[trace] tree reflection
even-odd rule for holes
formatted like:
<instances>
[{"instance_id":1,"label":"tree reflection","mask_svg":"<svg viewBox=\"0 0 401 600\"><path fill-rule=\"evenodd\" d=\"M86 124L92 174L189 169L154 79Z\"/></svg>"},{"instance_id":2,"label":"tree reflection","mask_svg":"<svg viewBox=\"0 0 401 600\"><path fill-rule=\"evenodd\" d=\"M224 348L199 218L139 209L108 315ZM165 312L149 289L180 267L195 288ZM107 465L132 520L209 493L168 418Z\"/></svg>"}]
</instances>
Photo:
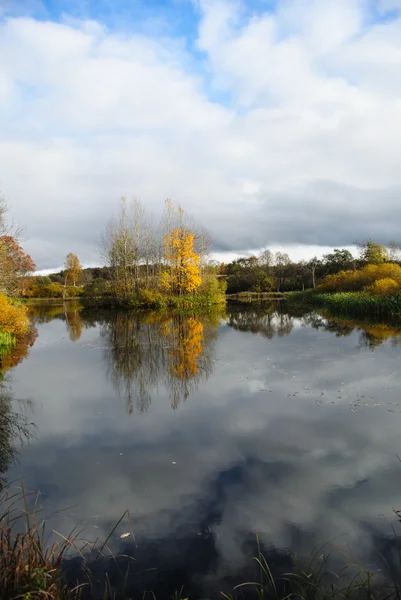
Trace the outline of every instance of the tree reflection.
<instances>
[{"instance_id":1,"label":"tree reflection","mask_svg":"<svg viewBox=\"0 0 401 600\"><path fill-rule=\"evenodd\" d=\"M260 334L269 339L271 339L276 336L282 336L290 334L294 325L294 318L286 311L281 309L280 303L270 303L269 304L250 306L234 306L230 309L228 321L228 325L239 331L249 331L255 334Z\"/></svg>"},{"instance_id":2,"label":"tree reflection","mask_svg":"<svg viewBox=\"0 0 401 600\"><path fill-rule=\"evenodd\" d=\"M201 381L206 381L212 371L212 351L218 319L209 317L174 315L167 315L159 313L148 313L141 315L121 312L115 314L103 326L102 334L106 341L106 357L110 376L120 395L126 399L129 414L131 414L136 406L140 412L146 411L151 403L152 395L160 384L164 384L168 389L172 408L176 408L197 388Z\"/></svg>"},{"instance_id":3,"label":"tree reflection","mask_svg":"<svg viewBox=\"0 0 401 600\"><path fill-rule=\"evenodd\" d=\"M32 436L32 427L24 413L24 409L32 404L28 401L19 401L17 404L19 410L14 411L16 401L13 399L8 375L8 371L16 366L24 360L29 353L29 349L33 346L37 338L38 333L36 327L31 323L30 330L17 341L16 345L0 357L0 490L6 483L5 474L15 461L17 452L16 445L28 441Z\"/></svg>"},{"instance_id":4,"label":"tree reflection","mask_svg":"<svg viewBox=\"0 0 401 600\"><path fill-rule=\"evenodd\" d=\"M295 318L299 321L301 325L333 333L338 337L349 336L355 332L359 333L359 347L366 347L372 350L381 345L386 341L390 341L393 346L401 345L401 325L392 323L386 323L361 319L347 318L334 316L326 311L317 312L317 311L298 307L294 307L277 302L264 305L246 306L233 305L230 310L228 325L240 331L249 331L255 334L260 334L270 339L276 336L281 336L290 334L294 326Z\"/></svg>"},{"instance_id":5,"label":"tree reflection","mask_svg":"<svg viewBox=\"0 0 401 600\"><path fill-rule=\"evenodd\" d=\"M79 340L81 336L84 325L83 321L80 314L81 309L80 307L70 308L70 310L67 310L67 306L65 306L64 315L70 339L74 342Z\"/></svg>"},{"instance_id":6,"label":"tree reflection","mask_svg":"<svg viewBox=\"0 0 401 600\"><path fill-rule=\"evenodd\" d=\"M38 324L46 323L56 319L64 320L66 324L67 330L71 341L78 341L82 334L83 329L86 325L81 316L81 312L83 309L82 305L75 301L59 303L58 304L30 305L29 308L29 313L31 318L34 323Z\"/></svg>"}]
</instances>

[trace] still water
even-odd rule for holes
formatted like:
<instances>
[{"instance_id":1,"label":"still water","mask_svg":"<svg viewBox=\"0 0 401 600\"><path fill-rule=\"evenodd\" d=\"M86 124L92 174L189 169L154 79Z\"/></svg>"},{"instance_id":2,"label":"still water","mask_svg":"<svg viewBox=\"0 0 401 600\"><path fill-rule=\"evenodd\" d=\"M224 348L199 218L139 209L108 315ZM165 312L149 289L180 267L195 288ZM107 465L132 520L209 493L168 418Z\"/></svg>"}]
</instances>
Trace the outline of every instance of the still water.
<instances>
[{"instance_id":1,"label":"still water","mask_svg":"<svg viewBox=\"0 0 401 600\"><path fill-rule=\"evenodd\" d=\"M373 569L383 553L389 565L394 558L392 536L399 523L394 510L401 506L401 330L382 324L350 321L316 313L289 312L280 305L250 306L232 304L221 314L182 317L143 313L87 312L74 305L32 309L33 329L27 355L15 358L8 373L15 414L22 413L29 428L21 448L15 436L16 457L3 456L0 465L9 482L22 478L27 489L39 491L52 528L65 535L77 526L87 540L106 539L124 512L129 509L132 530L125 516L107 543L114 550L134 557L132 586L137 590L158 588L166 596L185 584L185 592L204 597L240 581L254 553L256 531L273 564L290 552L304 558L327 541L346 548Z\"/></svg>"}]
</instances>

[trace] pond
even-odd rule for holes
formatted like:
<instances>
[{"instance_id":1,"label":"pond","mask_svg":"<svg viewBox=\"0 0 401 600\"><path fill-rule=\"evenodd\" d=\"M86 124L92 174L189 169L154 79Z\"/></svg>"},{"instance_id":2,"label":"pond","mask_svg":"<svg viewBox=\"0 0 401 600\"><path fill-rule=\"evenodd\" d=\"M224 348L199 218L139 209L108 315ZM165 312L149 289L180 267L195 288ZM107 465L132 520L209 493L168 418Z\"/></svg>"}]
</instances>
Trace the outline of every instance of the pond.
<instances>
[{"instance_id":1,"label":"pond","mask_svg":"<svg viewBox=\"0 0 401 600\"><path fill-rule=\"evenodd\" d=\"M288 552L304 558L327 543L345 548L371 568L378 568L384 555L388 569L395 559L393 528L398 532L398 518L394 511L401 508L401 329L380 323L358 322L276 305L229 305L223 314L180 316L154 313L90 312L73 305L30 308L34 327L26 344L27 356L13 356L7 376L12 397L3 401L2 414L10 410L24 418L21 447L16 425L2 451L0 467L10 483L22 479L27 490L41 491L41 502L54 530L66 536L76 527L86 540L107 540L110 550L136 558L131 567L130 584L135 591L154 589L160 597L169 597L183 585L185 592L205 599L244 580L255 552L256 532L273 566L285 563ZM113 570L114 586L120 575Z\"/></svg>"}]
</instances>

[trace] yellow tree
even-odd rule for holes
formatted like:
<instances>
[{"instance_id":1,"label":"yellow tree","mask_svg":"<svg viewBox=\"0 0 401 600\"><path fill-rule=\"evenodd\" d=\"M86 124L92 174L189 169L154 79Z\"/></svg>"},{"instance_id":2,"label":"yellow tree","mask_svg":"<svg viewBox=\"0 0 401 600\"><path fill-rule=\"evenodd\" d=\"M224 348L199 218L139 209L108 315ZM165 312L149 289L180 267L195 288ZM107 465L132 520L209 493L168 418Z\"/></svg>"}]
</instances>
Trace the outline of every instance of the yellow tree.
<instances>
[{"instance_id":1,"label":"yellow tree","mask_svg":"<svg viewBox=\"0 0 401 600\"><path fill-rule=\"evenodd\" d=\"M200 286L202 281L200 275L199 257L194 251L194 235L183 227L179 227L165 234L164 247L165 259L170 268L170 272L167 275L165 283L173 293L179 294L193 292Z\"/></svg>"},{"instance_id":2,"label":"yellow tree","mask_svg":"<svg viewBox=\"0 0 401 600\"><path fill-rule=\"evenodd\" d=\"M78 257L74 253L69 253L66 258L65 265L65 269L66 283L71 282L75 288L77 282L79 281L80 276L82 272L82 267Z\"/></svg>"}]
</instances>

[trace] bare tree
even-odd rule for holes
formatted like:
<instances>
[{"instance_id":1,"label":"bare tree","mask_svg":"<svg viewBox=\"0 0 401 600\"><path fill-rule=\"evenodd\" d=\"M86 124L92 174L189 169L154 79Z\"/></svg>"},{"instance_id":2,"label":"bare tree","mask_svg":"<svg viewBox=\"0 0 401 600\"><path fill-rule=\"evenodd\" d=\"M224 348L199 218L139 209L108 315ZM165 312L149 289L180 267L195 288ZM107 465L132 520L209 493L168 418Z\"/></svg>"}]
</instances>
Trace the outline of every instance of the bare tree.
<instances>
[{"instance_id":1,"label":"bare tree","mask_svg":"<svg viewBox=\"0 0 401 600\"><path fill-rule=\"evenodd\" d=\"M132 226L132 222L129 218L127 207L126 198L122 196L118 217L111 220L108 225L105 233L102 237L101 244L103 257L111 270L113 285L113 294L127 301L133 293L133 266L136 260L137 252L135 237Z\"/></svg>"},{"instance_id":2,"label":"bare tree","mask_svg":"<svg viewBox=\"0 0 401 600\"><path fill-rule=\"evenodd\" d=\"M319 267L321 267L322 263L316 256L309 261L303 264L303 268L306 272L310 274L312 278L312 287L315 288L316 286L316 273Z\"/></svg>"},{"instance_id":3,"label":"bare tree","mask_svg":"<svg viewBox=\"0 0 401 600\"><path fill-rule=\"evenodd\" d=\"M291 264L291 260L288 254L280 252L276 252L274 258L276 279L277 291L283 291L285 278L286 268Z\"/></svg>"}]
</instances>

